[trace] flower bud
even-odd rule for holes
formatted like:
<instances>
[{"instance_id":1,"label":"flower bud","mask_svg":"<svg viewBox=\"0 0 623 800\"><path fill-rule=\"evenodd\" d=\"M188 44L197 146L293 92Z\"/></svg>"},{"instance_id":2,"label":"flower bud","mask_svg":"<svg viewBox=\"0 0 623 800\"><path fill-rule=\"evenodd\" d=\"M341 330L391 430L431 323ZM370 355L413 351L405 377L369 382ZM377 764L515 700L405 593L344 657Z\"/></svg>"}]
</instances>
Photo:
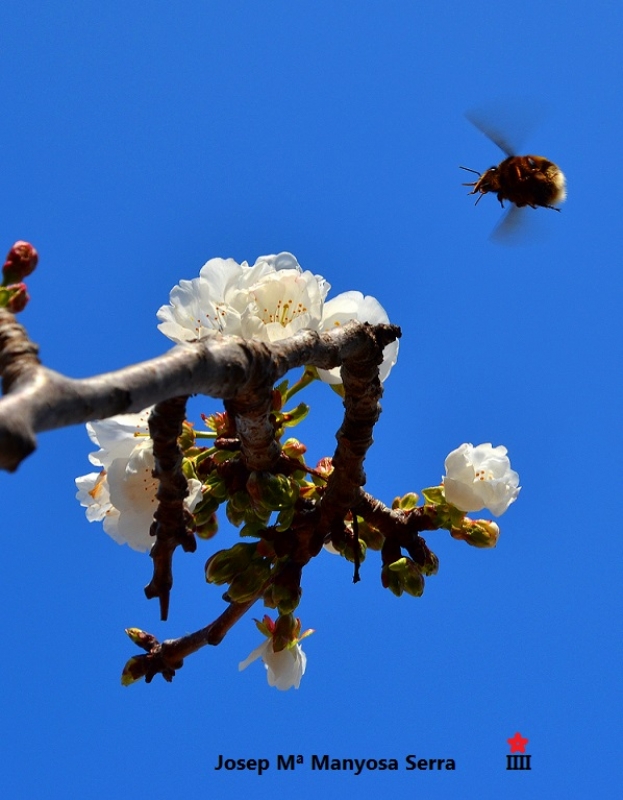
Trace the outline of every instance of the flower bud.
<instances>
[{"instance_id":1,"label":"flower bud","mask_svg":"<svg viewBox=\"0 0 623 800\"><path fill-rule=\"evenodd\" d=\"M410 492L403 496L395 498L392 504L392 509L398 509L406 511L411 510L417 506L420 497L415 492Z\"/></svg>"},{"instance_id":2,"label":"flower bud","mask_svg":"<svg viewBox=\"0 0 623 800\"><path fill-rule=\"evenodd\" d=\"M355 564L355 544L353 540L348 540L339 546L339 553L350 562ZM366 557L367 547L366 542L359 538L358 545L358 560L360 564L364 562Z\"/></svg>"},{"instance_id":3,"label":"flower bud","mask_svg":"<svg viewBox=\"0 0 623 800\"><path fill-rule=\"evenodd\" d=\"M282 449L283 451L288 457L296 459L302 458L304 455L307 449L305 445L295 438L290 438L284 442Z\"/></svg>"},{"instance_id":4,"label":"flower bud","mask_svg":"<svg viewBox=\"0 0 623 800\"><path fill-rule=\"evenodd\" d=\"M359 539L366 544L368 548L374 551L378 551L382 549L385 539L382 533L375 528L371 526L364 520L359 520Z\"/></svg>"},{"instance_id":5,"label":"flower bud","mask_svg":"<svg viewBox=\"0 0 623 800\"><path fill-rule=\"evenodd\" d=\"M126 663L122 672L121 679L121 684L124 686L128 686L142 678L145 674L142 668L144 660L147 656L142 655L131 657Z\"/></svg>"},{"instance_id":6,"label":"flower bud","mask_svg":"<svg viewBox=\"0 0 623 800\"><path fill-rule=\"evenodd\" d=\"M404 557L389 565L389 571L396 573L399 577L402 590L415 597L422 596L424 589L424 578L419 568L412 559Z\"/></svg>"},{"instance_id":7,"label":"flower bud","mask_svg":"<svg viewBox=\"0 0 623 800\"><path fill-rule=\"evenodd\" d=\"M196 441L196 434L192 424L185 420L182 426L182 431L178 439L179 446L183 452L185 452L194 446Z\"/></svg>"},{"instance_id":8,"label":"flower bud","mask_svg":"<svg viewBox=\"0 0 623 800\"><path fill-rule=\"evenodd\" d=\"M317 485L324 485L334 469L331 457L324 457L318 461L315 468L316 472L320 473L320 475L312 475L312 481Z\"/></svg>"},{"instance_id":9,"label":"flower bud","mask_svg":"<svg viewBox=\"0 0 623 800\"><path fill-rule=\"evenodd\" d=\"M384 588L388 589L399 598L403 593L403 589L400 577L398 573L390 569L390 565L385 564L381 571L381 582Z\"/></svg>"},{"instance_id":10,"label":"flower bud","mask_svg":"<svg viewBox=\"0 0 623 800\"><path fill-rule=\"evenodd\" d=\"M425 582L419 567L410 559L406 559L406 566L401 572L401 578L403 583L404 591L410 595L415 597L419 597L423 594Z\"/></svg>"},{"instance_id":11,"label":"flower bud","mask_svg":"<svg viewBox=\"0 0 623 800\"><path fill-rule=\"evenodd\" d=\"M206 521L196 525L195 531L198 536L204 540L208 540L214 537L218 530L218 517L213 513Z\"/></svg>"},{"instance_id":12,"label":"flower bud","mask_svg":"<svg viewBox=\"0 0 623 800\"><path fill-rule=\"evenodd\" d=\"M460 529L454 528L451 531L452 538L461 539L471 546L482 548L492 548L496 546L499 538L500 532L499 526L494 522L489 520L471 520L466 518L463 525Z\"/></svg>"},{"instance_id":13,"label":"flower bud","mask_svg":"<svg viewBox=\"0 0 623 800\"><path fill-rule=\"evenodd\" d=\"M289 586L274 584L272 587L272 601L279 610L280 614L291 614L299 605L302 594L302 590L300 586Z\"/></svg>"},{"instance_id":14,"label":"flower bud","mask_svg":"<svg viewBox=\"0 0 623 800\"><path fill-rule=\"evenodd\" d=\"M270 576L270 561L267 559L254 559L244 572L240 573L234 577L230 584L227 594L232 601L237 602L245 602L259 596L263 586L268 580Z\"/></svg>"},{"instance_id":15,"label":"flower bud","mask_svg":"<svg viewBox=\"0 0 623 800\"><path fill-rule=\"evenodd\" d=\"M148 652L150 652L154 645L158 643L157 639L152 635L138 628L128 628L124 630L134 643Z\"/></svg>"},{"instance_id":16,"label":"flower bud","mask_svg":"<svg viewBox=\"0 0 623 800\"><path fill-rule=\"evenodd\" d=\"M210 523L211 520L220 505L214 498L209 495L204 495L192 514L194 522L197 527Z\"/></svg>"},{"instance_id":17,"label":"flower bud","mask_svg":"<svg viewBox=\"0 0 623 800\"><path fill-rule=\"evenodd\" d=\"M427 548L427 550L424 563L419 565L419 568L423 575L428 576L436 575L439 568L439 559L434 553Z\"/></svg>"},{"instance_id":18,"label":"flower bud","mask_svg":"<svg viewBox=\"0 0 623 800\"><path fill-rule=\"evenodd\" d=\"M246 485L247 490L255 504L271 510L278 510L292 506L298 497L299 491L297 483L283 475L254 471L250 475Z\"/></svg>"},{"instance_id":19,"label":"flower bud","mask_svg":"<svg viewBox=\"0 0 623 800\"><path fill-rule=\"evenodd\" d=\"M36 267L38 262L38 255L36 250L30 243L23 241L16 241L7 255L6 260L3 266L3 285L15 283L20 283L26 277L32 273Z\"/></svg>"},{"instance_id":20,"label":"flower bud","mask_svg":"<svg viewBox=\"0 0 623 800\"><path fill-rule=\"evenodd\" d=\"M207 428L211 429L216 433L218 437L227 437L235 434L235 428L227 412L217 412L211 415L201 414L201 417Z\"/></svg>"},{"instance_id":21,"label":"flower bud","mask_svg":"<svg viewBox=\"0 0 623 800\"><path fill-rule=\"evenodd\" d=\"M218 585L229 582L238 574L244 571L249 565L255 552L256 544L251 544L239 543L227 550L221 550L211 556L206 563L205 568L207 582L214 583Z\"/></svg>"},{"instance_id":22,"label":"flower bud","mask_svg":"<svg viewBox=\"0 0 623 800\"><path fill-rule=\"evenodd\" d=\"M226 516L230 523L235 527L239 527L245 520L245 514L251 505L251 500L248 493L244 491L236 491L229 499L226 505Z\"/></svg>"},{"instance_id":23,"label":"flower bud","mask_svg":"<svg viewBox=\"0 0 623 800\"><path fill-rule=\"evenodd\" d=\"M302 589L299 587L298 589L290 593L289 598L280 601L277 606L280 613L293 613L298 607L300 603L302 595Z\"/></svg>"}]
</instances>

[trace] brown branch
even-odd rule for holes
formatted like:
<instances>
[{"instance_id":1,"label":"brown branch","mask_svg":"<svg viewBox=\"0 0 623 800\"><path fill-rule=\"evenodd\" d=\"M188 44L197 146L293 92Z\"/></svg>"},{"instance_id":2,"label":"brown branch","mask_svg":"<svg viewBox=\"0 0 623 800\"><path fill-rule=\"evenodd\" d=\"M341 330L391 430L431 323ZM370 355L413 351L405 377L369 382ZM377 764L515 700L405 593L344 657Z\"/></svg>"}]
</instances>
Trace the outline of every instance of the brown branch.
<instances>
[{"instance_id":1,"label":"brown branch","mask_svg":"<svg viewBox=\"0 0 623 800\"><path fill-rule=\"evenodd\" d=\"M382 361L383 348L392 340L387 338L388 326L375 327L366 324L361 327L362 341L359 348L345 356L341 372L345 394L344 403L345 413L343 423L337 434L337 447L332 461L334 470L329 477L326 490L321 501L320 529L328 532L335 520L343 520L347 514L359 501L361 489L366 480L363 464L368 450L373 442L372 433L381 411L380 400L383 391L378 372L378 366Z\"/></svg>"},{"instance_id":2,"label":"brown branch","mask_svg":"<svg viewBox=\"0 0 623 800\"><path fill-rule=\"evenodd\" d=\"M271 583L292 565L296 564L298 569L313 557L304 543L307 535L318 534L318 514L314 511L299 514L287 538L295 534L298 541L293 558L284 562L252 599L242 603L231 602L222 614L206 627L185 636L160 642L150 634L146 635L144 648L149 654L132 657L126 668L133 681L145 678L149 683L158 672L168 681L172 680L177 669L181 668L186 657L207 645L218 645L230 629L263 595ZM435 506L421 506L408 512L391 509L367 493L360 491L359 501L352 510L379 530L388 538L394 538L395 546L414 549L414 543L423 548L417 562L421 564L428 551L423 540L417 541L419 531L438 529ZM272 542L274 537L267 537Z\"/></svg>"},{"instance_id":3,"label":"brown branch","mask_svg":"<svg viewBox=\"0 0 623 800\"><path fill-rule=\"evenodd\" d=\"M144 634L142 643L136 642L149 652L145 655L133 656L126 665L124 672L129 678L128 683L144 678L149 683L156 674L162 674L166 681L171 681L177 670L181 668L186 657L208 645L218 645L233 626L263 595L271 584L294 565L300 570L301 565L313 557L304 543L308 541L307 536L318 535L318 514L315 510L309 513L301 512L287 536L296 535L298 542L293 558L283 562L281 566L251 599L243 603L231 602L219 617L200 630L178 638L166 640L161 643L151 634ZM426 544L419 536L419 531L439 529L435 506L421 506L407 512L390 508L367 493L359 490L359 500L352 510L384 534L392 544L384 560L393 561L400 557L400 546L405 547L417 563L423 564L429 554ZM272 543L274 537L267 537Z\"/></svg>"},{"instance_id":4,"label":"brown branch","mask_svg":"<svg viewBox=\"0 0 623 800\"><path fill-rule=\"evenodd\" d=\"M361 490L357 504L353 507L353 511L386 537L410 533L417 533L427 530L439 530L439 525L436 507L432 505L419 506L409 511L390 508L366 492Z\"/></svg>"},{"instance_id":5,"label":"brown branch","mask_svg":"<svg viewBox=\"0 0 623 800\"><path fill-rule=\"evenodd\" d=\"M145 678L146 682L150 682L156 674L162 674L165 679L170 682L174 676L176 671L181 668L186 657L207 645L218 645L233 626L253 605L262 595L270 583L266 583L255 597L243 603L232 603L210 624L196 632L160 643L156 638L149 634L145 640L146 645L141 645L145 649L149 648L148 654L133 657L126 665L123 673L130 676L132 682Z\"/></svg>"},{"instance_id":6,"label":"brown branch","mask_svg":"<svg viewBox=\"0 0 623 800\"><path fill-rule=\"evenodd\" d=\"M182 471L182 453L177 442L184 423L187 397L179 397L157 404L149 417L149 429L152 440L155 463L153 474L159 481L157 496L159 504L149 533L157 538L150 552L154 568L152 580L144 589L148 599L159 597L161 619L166 620L168 615L170 592L173 584L172 559L175 549L180 545L185 552L194 552L197 546L195 537L188 527L190 519L184 507L184 499L188 493L188 483Z\"/></svg>"},{"instance_id":7,"label":"brown branch","mask_svg":"<svg viewBox=\"0 0 623 800\"><path fill-rule=\"evenodd\" d=\"M400 558L402 549L406 550L415 563L422 567L430 564L436 559L419 533L426 530L437 530L441 527L437 507L433 505L418 506L408 511L397 509L391 509L365 492L361 492L360 500L353 510L353 514L357 514L386 537L382 549L382 560L384 564L392 563Z\"/></svg>"},{"instance_id":8,"label":"brown branch","mask_svg":"<svg viewBox=\"0 0 623 800\"><path fill-rule=\"evenodd\" d=\"M251 471L273 471L280 457L281 449L275 435L275 429L271 415L274 410L273 403L273 388L278 376L277 359L272 355L268 345L256 347L248 366L248 380L243 390L237 393L235 397L225 401L225 408L234 425L239 440L243 463Z\"/></svg>"},{"instance_id":9,"label":"brown branch","mask_svg":"<svg viewBox=\"0 0 623 800\"><path fill-rule=\"evenodd\" d=\"M8 384L4 390L9 392L0 399L0 468L14 470L33 449L36 433L125 413L137 412L171 397L201 393L226 400L237 398L240 403L258 383L257 369L251 365L259 363L277 380L294 368L307 365L330 369L366 350L371 330L391 341L400 335L399 329L389 325L369 326L354 322L324 333L304 330L285 340L270 344L217 335L194 344L175 347L164 355L120 370L80 380L72 379L41 366L36 360L36 346L29 344L24 329L16 324L13 315L5 311L0 316L0 371ZM254 454L253 433L257 429L264 440L269 436L266 420L266 396L263 408L256 410L256 424L242 425L248 440L248 453ZM245 408L237 408L238 419L245 419ZM20 355L13 346L17 336L16 346L27 351Z\"/></svg>"}]
</instances>

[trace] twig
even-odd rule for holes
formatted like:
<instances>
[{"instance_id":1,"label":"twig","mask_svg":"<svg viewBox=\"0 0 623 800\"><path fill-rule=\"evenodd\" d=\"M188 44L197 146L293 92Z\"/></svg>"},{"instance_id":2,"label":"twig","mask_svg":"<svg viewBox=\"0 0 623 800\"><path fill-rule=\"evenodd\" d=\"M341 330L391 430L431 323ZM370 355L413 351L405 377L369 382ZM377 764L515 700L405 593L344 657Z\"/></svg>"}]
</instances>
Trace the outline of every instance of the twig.
<instances>
[{"instance_id":1,"label":"twig","mask_svg":"<svg viewBox=\"0 0 623 800\"><path fill-rule=\"evenodd\" d=\"M188 493L188 483L182 471L182 453L177 442L185 417L187 397L179 397L157 404L152 411L149 420L150 437L153 441L153 450L155 462L154 475L159 481L157 499L159 504L149 533L157 538L149 554L155 565L152 579L145 589L147 599L159 597L161 619L166 620L168 616L170 591L173 585L172 558L175 550L180 544L185 552L194 552L197 546L196 539L188 527L190 519L184 507L184 499Z\"/></svg>"},{"instance_id":2,"label":"twig","mask_svg":"<svg viewBox=\"0 0 623 800\"><path fill-rule=\"evenodd\" d=\"M174 639L166 640L161 643L150 634L146 635L146 641L149 651L147 655L135 656L128 661L123 674L130 676L132 682L144 678L148 684L156 674L162 674L165 679L170 682L174 676L176 671L181 668L186 657L207 645L218 645L232 627L253 605L265 590L266 586L252 599L243 603L231 603L220 616L207 626L193 633Z\"/></svg>"}]
</instances>

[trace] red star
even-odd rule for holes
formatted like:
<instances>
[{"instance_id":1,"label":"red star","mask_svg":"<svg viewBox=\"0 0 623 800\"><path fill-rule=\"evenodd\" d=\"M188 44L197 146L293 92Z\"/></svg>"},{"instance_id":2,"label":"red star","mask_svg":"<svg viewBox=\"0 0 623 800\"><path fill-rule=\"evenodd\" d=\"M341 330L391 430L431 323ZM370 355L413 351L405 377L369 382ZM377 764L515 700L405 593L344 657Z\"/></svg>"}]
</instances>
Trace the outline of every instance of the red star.
<instances>
[{"instance_id":1,"label":"red star","mask_svg":"<svg viewBox=\"0 0 623 800\"><path fill-rule=\"evenodd\" d=\"M525 748L529 741L527 738L523 738L519 732L516 732L514 736L507 740L511 750L511 753L519 752L520 753L525 753Z\"/></svg>"}]
</instances>

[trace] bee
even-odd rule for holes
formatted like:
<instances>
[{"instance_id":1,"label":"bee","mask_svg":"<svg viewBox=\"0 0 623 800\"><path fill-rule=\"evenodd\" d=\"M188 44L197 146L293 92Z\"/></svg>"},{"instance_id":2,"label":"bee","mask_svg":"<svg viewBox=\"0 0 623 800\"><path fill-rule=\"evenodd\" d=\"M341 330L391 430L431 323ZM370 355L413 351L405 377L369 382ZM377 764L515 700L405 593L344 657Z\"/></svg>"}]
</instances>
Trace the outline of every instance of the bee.
<instances>
[{"instance_id":1,"label":"bee","mask_svg":"<svg viewBox=\"0 0 623 800\"><path fill-rule=\"evenodd\" d=\"M535 155L519 156L510 155L498 165L490 168L481 174L466 167L461 168L479 175L478 181L462 184L474 187L468 194L479 194L476 205L485 193L495 192L503 208L505 199L520 208L527 206L532 208L543 207L560 211L553 203L562 203L566 196L565 176L557 165L543 157Z\"/></svg>"},{"instance_id":2,"label":"bee","mask_svg":"<svg viewBox=\"0 0 623 800\"><path fill-rule=\"evenodd\" d=\"M476 113L472 112L466 115L470 122L506 153L507 157L503 161L481 173L466 167L460 168L478 175L478 180L462 185L473 187L470 195L478 194L476 206L483 195L491 192L495 193L503 209L505 200L513 204L517 208L511 208L493 233L496 237L516 226L516 209L542 207L560 211L556 204L562 203L566 197L566 182L564 174L556 164L541 156L535 155L518 156L514 154L505 137L481 120Z\"/></svg>"}]
</instances>

